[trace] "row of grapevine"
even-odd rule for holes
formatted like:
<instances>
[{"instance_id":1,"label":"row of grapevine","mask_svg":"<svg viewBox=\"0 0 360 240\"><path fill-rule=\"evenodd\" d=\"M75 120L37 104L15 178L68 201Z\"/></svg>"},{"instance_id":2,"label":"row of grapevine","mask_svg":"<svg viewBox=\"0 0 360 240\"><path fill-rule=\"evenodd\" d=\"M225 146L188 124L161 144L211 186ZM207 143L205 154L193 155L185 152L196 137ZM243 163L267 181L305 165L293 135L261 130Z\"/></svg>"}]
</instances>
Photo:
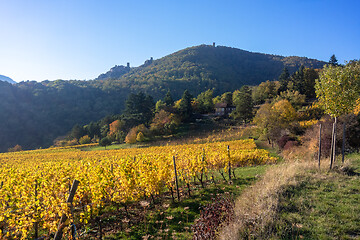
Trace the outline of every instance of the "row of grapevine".
<instances>
[{"instance_id":1,"label":"row of grapevine","mask_svg":"<svg viewBox=\"0 0 360 240\"><path fill-rule=\"evenodd\" d=\"M145 197L154 196L175 188L174 183L175 175L173 165L173 156L175 156L179 179L188 184L194 177L208 172L221 170L225 171L230 161L231 167L237 167L270 163L276 161L265 150L257 149L253 140L236 140L238 141L219 142L204 144L191 144L174 146L154 147L139 149L129 149L105 151L82 151L72 148L49 149L23 152L0 154L0 238L30 238L35 224L39 230L40 234L48 236L52 233L56 232L60 218L63 214L67 214L70 220L85 227L92 216L96 216L104 204L125 205L130 202L137 201ZM72 204L75 211L71 211L66 201L69 191L70 184L74 179L81 181ZM71 229L67 228L63 232L69 235ZM226 151L228 145L231 152Z\"/></svg>"}]
</instances>

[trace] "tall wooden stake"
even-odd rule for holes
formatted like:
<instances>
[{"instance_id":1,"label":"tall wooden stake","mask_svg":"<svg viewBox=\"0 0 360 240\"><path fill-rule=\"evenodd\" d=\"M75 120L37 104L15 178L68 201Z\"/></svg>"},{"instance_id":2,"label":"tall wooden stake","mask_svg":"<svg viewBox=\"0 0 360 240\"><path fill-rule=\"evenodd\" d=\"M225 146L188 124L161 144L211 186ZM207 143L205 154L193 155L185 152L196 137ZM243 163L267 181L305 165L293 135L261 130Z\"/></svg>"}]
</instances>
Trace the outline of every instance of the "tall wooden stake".
<instances>
[{"instance_id":1,"label":"tall wooden stake","mask_svg":"<svg viewBox=\"0 0 360 240\"><path fill-rule=\"evenodd\" d=\"M320 122L319 135L319 144L318 159L318 165L320 171L321 152L321 135L322 125Z\"/></svg>"},{"instance_id":2,"label":"tall wooden stake","mask_svg":"<svg viewBox=\"0 0 360 240\"><path fill-rule=\"evenodd\" d=\"M336 146L337 130L337 117L335 117L334 126L334 138L333 142L334 140L333 147L333 163L335 163L336 157Z\"/></svg>"},{"instance_id":3,"label":"tall wooden stake","mask_svg":"<svg viewBox=\"0 0 360 240\"><path fill-rule=\"evenodd\" d=\"M346 123L344 123L343 126L343 135L342 150L342 163L344 163L345 147L346 130Z\"/></svg>"},{"instance_id":4,"label":"tall wooden stake","mask_svg":"<svg viewBox=\"0 0 360 240\"><path fill-rule=\"evenodd\" d=\"M173 156L173 161L174 167L175 177L176 187L177 191L178 201L180 201L180 195L179 191L178 182L177 172L176 165L175 156Z\"/></svg>"},{"instance_id":5,"label":"tall wooden stake","mask_svg":"<svg viewBox=\"0 0 360 240\"><path fill-rule=\"evenodd\" d=\"M229 181L231 181L231 168L230 153L230 149L228 144L227 148L228 158L228 167Z\"/></svg>"},{"instance_id":6,"label":"tall wooden stake","mask_svg":"<svg viewBox=\"0 0 360 240\"><path fill-rule=\"evenodd\" d=\"M58 226L58 230L55 235L54 238L54 240L61 240L63 232L63 230L66 226L65 223L68 218L66 215L67 214L63 214L61 218ZM70 193L66 202L72 204L77 188L80 182L78 180L74 180L71 188Z\"/></svg>"},{"instance_id":7,"label":"tall wooden stake","mask_svg":"<svg viewBox=\"0 0 360 240\"><path fill-rule=\"evenodd\" d=\"M330 158L330 170L332 169L333 161L333 157L335 156L333 156L334 140L334 139L335 123L334 121L332 131L331 143Z\"/></svg>"},{"instance_id":8,"label":"tall wooden stake","mask_svg":"<svg viewBox=\"0 0 360 240\"><path fill-rule=\"evenodd\" d=\"M36 219L38 215L37 214L37 203L36 205L37 197L37 186L38 188L37 180L35 180L35 211ZM35 233L34 234L34 238L37 239L38 237L38 225L37 218L34 224L34 229Z\"/></svg>"}]
</instances>

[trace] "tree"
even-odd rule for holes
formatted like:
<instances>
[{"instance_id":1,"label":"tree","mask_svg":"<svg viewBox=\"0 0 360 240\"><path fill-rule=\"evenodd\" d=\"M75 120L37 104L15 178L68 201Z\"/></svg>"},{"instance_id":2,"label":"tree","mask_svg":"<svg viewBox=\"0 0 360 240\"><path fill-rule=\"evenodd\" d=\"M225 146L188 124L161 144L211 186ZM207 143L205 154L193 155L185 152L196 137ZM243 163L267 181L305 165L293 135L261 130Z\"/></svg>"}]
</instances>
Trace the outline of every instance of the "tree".
<instances>
[{"instance_id":1,"label":"tree","mask_svg":"<svg viewBox=\"0 0 360 240\"><path fill-rule=\"evenodd\" d=\"M155 105L155 111L156 113L161 111L162 110L167 106L165 102L161 100L158 100Z\"/></svg>"},{"instance_id":2,"label":"tree","mask_svg":"<svg viewBox=\"0 0 360 240\"><path fill-rule=\"evenodd\" d=\"M85 133L84 129L78 124L76 124L72 129L70 135L71 137L76 139L79 140Z\"/></svg>"},{"instance_id":3,"label":"tree","mask_svg":"<svg viewBox=\"0 0 360 240\"><path fill-rule=\"evenodd\" d=\"M301 93L302 95L304 92L304 70L305 68L302 64L299 68L295 73L291 75L289 83L292 82L292 89L289 88L289 84L288 85L288 89L297 91Z\"/></svg>"},{"instance_id":4,"label":"tree","mask_svg":"<svg viewBox=\"0 0 360 240\"><path fill-rule=\"evenodd\" d=\"M199 112L200 113L209 113L214 111L213 92L213 90L210 90L210 89L206 91L199 94L196 99L197 105L197 109Z\"/></svg>"},{"instance_id":5,"label":"tree","mask_svg":"<svg viewBox=\"0 0 360 240\"><path fill-rule=\"evenodd\" d=\"M273 99L275 97L276 97L278 90L280 87L280 83L277 81L269 81L268 79L268 81L260 83L258 86L254 87L253 91L252 92L252 97L255 105L256 104L260 104L265 102L265 101Z\"/></svg>"},{"instance_id":6,"label":"tree","mask_svg":"<svg viewBox=\"0 0 360 240\"><path fill-rule=\"evenodd\" d=\"M174 101L171 95L171 93L169 89L168 91L164 98L164 102L166 105L167 106L172 106L174 105Z\"/></svg>"},{"instance_id":7,"label":"tree","mask_svg":"<svg viewBox=\"0 0 360 240\"><path fill-rule=\"evenodd\" d=\"M106 146L112 145L111 144L111 140L107 137L103 138L102 138L99 143L100 146L104 146L106 150Z\"/></svg>"},{"instance_id":8,"label":"tree","mask_svg":"<svg viewBox=\"0 0 360 240\"><path fill-rule=\"evenodd\" d=\"M245 122L245 123L250 121L253 117L253 105L252 94L251 89L247 86L243 86L238 92L238 90L233 93L233 102L236 108L235 110L231 115L234 119Z\"/></svg>"},{"instance_id":9,"label":"tree","mask_svg":"<svg viewBox=\"0 0 360 240\"><path fill-rule=\"evenodd\" d=\"M334 118L333 132L332 137L332 145L330 157L330 168L332 168L333 161L335 157L336 128L337 118L340 116L354 111L359 96L360 88L360 61L353 61L342 67L343 66L326 65L321 73L319 78L316 82L315 87L316 94L318 98L319 104L327 114Z\"/></svg>"},{"instance_id":10,"label":"tree","mask_svg":"<svg viewBox=\"0 0 360 240\"><path fill-rule=\"evenodd\" d=\"M221 102L224 103L228 104L229 105L233 105L232 99L233 97L232 98L232 94L231 92L227 92L221 95Z\"/></svg>"},{"instance_id":11,"label":"tree","mask_svg":"<svg viewBox=\"0 0 360 240\"><path fill-rule=\"evenodd\" d=\"M191 104L192 96L189 92L188 90L185 90L180 101L178 110L179 110L181 118L182 118L184 122L189 121L192 116L192 108Z\"/></svg>"},{"instance_id":12,"label":"tree","mask_svg":"<svg viewBox=\"0 0 360 240\"><path fill-rule=\"evenodd\" d=\"M288 100L281 100L272 104L268 103L263 104L259 109L256 114L254 118L254 122L261 131L261 135L268 139L269 143L273 142L281 137L282 131L289 127L291 122L293 122L296 118L296 112Z\"/></svg>"},{"instance_id":13,"label":"tree","mask_svg":"<svg viewBox=\"0 0 360 240\"><path fill-rule=\"evenodd\" d=\"M304 83L303 90L303 94L305 94L307 98L314 98L316 97L315 88L315 80L319 78L319 76L318 72L314 69L309 68L305 68L304 71L303 79Z\"/></svg>"},{"instance_id":14,"label":"tree","mask_svg":"<svg viewBox=\"0 0 360 240\"><path fill-rule=\"evenodd\" d=\"M301 95L298 91L290 90L288 88L288 90L281 92L279 96L277 97L275 101L280 101L278 100L284 99L288 100L295 109L299 109L305 104L306 96L302 94Z\"/></svg>"},{"instance_id":15,"label":"tree","mask_svg":"<svg viewBox=\"0 0 360 240\"><path fill-rule=\"evenodd\" d=\"M334 66L338 66L338 64L339 66L338 61L334 53L330 58L329 63L330 65Z\"/></svg>"},{"instance_id":16,"label":"tree","mask_svg":"<svg viewBox=\"0 0 360 240\"><path fill-rule=\"evenodd\" d=\"M154 103L153 98L149 95L144 94L143 92L139 92L138 94L131 93L125 103L126 107L124 113L124 118L129 126L132 126L140 124L148 124L152 118L153 114L154 107Z\"/></svg>"},{"instance_id":17,"label":"tree","mask_svg":"<svg viewBox=\"0 0 360 240\"><path fill-rule=\"evenodd\" d=\"M279 77L280 86L279 91L282 92L280 91L284 91L288 88L287 87L289 80L290 75L288 70L285 66L280 76Z\"/></svg>"},{"instance_id":18,"label":"tree","mask_svg":"<svg viewBox=\"0 0 360 240\"><path fill-rule=\"evenodd\" d=\"M82 144L87 144L91 143L91 139L88 135L84 135L86 136L82 136L79 140L79 143Z\"/></svg>"}]
</instances>

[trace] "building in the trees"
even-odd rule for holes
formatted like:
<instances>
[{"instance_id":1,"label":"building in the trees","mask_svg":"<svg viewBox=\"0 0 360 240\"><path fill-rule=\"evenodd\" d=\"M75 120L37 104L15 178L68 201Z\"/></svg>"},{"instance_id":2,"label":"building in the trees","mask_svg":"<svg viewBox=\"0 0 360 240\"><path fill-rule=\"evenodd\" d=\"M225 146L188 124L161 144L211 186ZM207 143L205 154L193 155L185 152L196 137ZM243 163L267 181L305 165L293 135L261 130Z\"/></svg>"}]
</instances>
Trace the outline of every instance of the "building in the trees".
<instances>
[{"instance_id":1,"label":"building in the trees","mask_svg":"<svg viewBox=\"0 0 360 240\"><path fill-rule=\"evenodd\" d=\"M220 116L227 116L233 111L237 108L236 107L228 104L226 103L219 103L215 104L215 115Z\"/></svg>"}]
</instances>

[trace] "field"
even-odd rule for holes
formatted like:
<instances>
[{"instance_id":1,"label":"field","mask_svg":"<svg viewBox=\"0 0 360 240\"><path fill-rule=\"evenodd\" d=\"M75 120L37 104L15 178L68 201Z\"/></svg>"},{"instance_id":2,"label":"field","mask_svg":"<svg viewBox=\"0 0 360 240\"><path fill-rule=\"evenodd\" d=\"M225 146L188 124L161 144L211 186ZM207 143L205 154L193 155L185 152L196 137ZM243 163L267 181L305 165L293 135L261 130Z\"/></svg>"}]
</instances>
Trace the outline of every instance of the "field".
<instances>
[{"instance_id":1,"label":"field","mask_svg":"<svg viewBox=\"0 0 360 240\"><path fill-rule=\"evenodd\" d=\"M61 217L64 213L68 218L60 227L69 239L73 233L78 237L85 236L89 227L104 210L111 208L123 209L128 214L134 204L143 203L145 211L149 204L161 201L161 197L165 195L172 196L172 202L178 201L176 190L181 190L179 194L182 199L186 191L190 196L196 184L205 187L211 182L215 183L219 181L220 176L225 180L235 179L239 168L247 166L256 166L275 162L276 158L270 156L266 150L256 148L254 141L250 139L232 141L157 147L96 151L82 151L76 148L58 148L23 152L0 154L0 179L1 183L0 194L0 235L4 238L30 238L43 236L47 237L52 236L58 229L58 225ZM71 185L75 179L80 182L72 203L66 203ZM179 188L176 187L175 180L174 162L176 163Z\"/></svg>"}]
</instances>

